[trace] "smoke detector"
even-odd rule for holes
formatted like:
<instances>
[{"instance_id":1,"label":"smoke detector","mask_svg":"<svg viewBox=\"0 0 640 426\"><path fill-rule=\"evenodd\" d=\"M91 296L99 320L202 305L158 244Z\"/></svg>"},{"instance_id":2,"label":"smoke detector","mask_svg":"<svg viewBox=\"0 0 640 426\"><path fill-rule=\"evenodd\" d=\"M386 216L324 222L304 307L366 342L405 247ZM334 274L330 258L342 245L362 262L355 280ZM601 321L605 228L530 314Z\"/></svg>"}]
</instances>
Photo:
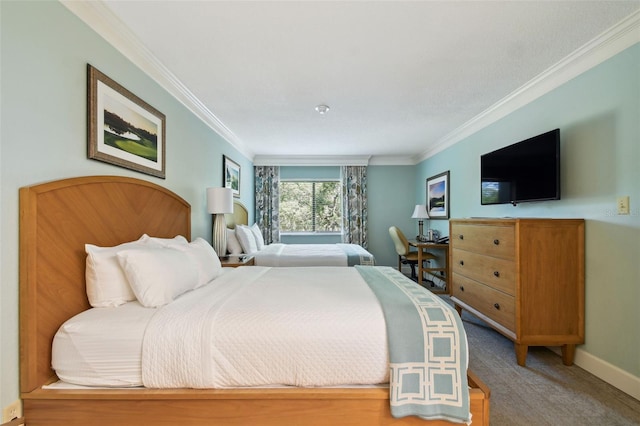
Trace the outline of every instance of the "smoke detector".
<instances>
[{"instance_id":1,"label":"smoke detector","mask_svg":"<svg viewBox=\"0 0 640 426\"><path fill-rule=\"evenodd\" d=\"M315 110L321 115L325 115L329 110L330 109L329 106L322 104L315 106Z\"/></svg>"}]
</instances>

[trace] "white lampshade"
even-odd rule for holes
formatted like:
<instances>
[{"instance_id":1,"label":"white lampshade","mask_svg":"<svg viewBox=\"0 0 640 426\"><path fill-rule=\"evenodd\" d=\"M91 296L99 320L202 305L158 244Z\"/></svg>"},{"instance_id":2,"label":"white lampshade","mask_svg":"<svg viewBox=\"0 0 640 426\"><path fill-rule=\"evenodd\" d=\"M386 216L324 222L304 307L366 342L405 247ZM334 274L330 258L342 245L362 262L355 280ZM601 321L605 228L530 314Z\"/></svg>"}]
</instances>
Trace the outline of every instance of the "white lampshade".
<instances>
[{"instance_id":1,"label":"white lampshade","mask_svg":"<svg viewBox=\"0 0 640 426\"><path fill-rule=\"evenodd\" d=\"M428 219L429 217L426 207L426 205L416 205L412 215L411 218L422 219Z\"/></svg>"},{"instance_id":2,"label":"white lampshade","mask_svg":"<svg viewBox=\"0 0 640 426\"><path fill-rule=\"evenodd\" d=\"M207 188L207 212L213 214L222 214L233 213L233 194L232 189L221 187L213 187L211 188Z\"/></svg>"}]
</instances>

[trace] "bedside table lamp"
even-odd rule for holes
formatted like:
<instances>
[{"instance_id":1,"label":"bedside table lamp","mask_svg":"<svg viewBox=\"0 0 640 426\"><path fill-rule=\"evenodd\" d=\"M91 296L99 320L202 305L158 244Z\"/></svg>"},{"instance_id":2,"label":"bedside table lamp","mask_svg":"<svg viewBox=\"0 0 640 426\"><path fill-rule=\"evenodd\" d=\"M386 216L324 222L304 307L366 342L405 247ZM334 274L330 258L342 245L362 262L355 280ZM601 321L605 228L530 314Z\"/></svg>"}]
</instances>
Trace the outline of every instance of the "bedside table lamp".
<instances>
[{"instance_id":1,"label":"bedside table lamp","mask_svg":"<svg viewBox=\"0 0 640 426\"><path fill-rule=\"evenodd\" d=\"M212 245L217 254L221 257L226 256L227 250L227 235L225 214L229 213L233 213L233 194L231 188L217 187L207 188L207 209L208 213L214 214L213 230L212 235Z\"/></svg>"},{"instance_id":2,"label":"bedside table lamp","mask_svg":"<svg viewBox=\"0 0 640 426\"><path fill-rule=\"evenodd\" d=\"M413 213L411 217L415 219L419 219L418 223L419 225L419 235L416 237L417 241L425 241L429 240L423 235L423 219L429 219L428 213L426 209L426 205L416 205Z\"/></svg>"}]
</instances>

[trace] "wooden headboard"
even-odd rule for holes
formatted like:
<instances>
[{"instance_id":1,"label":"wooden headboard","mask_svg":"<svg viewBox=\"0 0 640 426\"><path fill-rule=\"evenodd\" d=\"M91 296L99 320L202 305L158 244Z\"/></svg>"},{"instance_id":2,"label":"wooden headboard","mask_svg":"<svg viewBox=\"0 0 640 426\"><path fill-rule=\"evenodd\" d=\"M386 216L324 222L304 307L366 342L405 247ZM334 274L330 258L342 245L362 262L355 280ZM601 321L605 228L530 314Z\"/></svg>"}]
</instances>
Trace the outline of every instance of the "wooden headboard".
<instances>
[{"instance_id":1,"label":"wooden headboard","mask_svg":"<svg viewBox=\"0 0 640 426\"><path fill-rule=\"evenodd\" d=\"M85 287L85 243L102 246L112 246L137 239L143 234L161 237L184 236L191 240L191 207L186 201L171 191L147 181L117 176L92 176L59 180L20 189L20 369L22 392L29 392L55 377L51 367L51 347L54 335L63 322L89 307Z\"/></svg>"},{"instance_id":2,"label":"wooden headboard","mask_svg":"<svg viewBox=\"0 0 640 426\"><path fill-rule=\"evenodd\" d=\"M237 224L248 225L248 210L243 204L238 201L234 201L234 212L230 214L225 214L225 217L227 228L234 229Z\"/></svg>"}]
</instances>

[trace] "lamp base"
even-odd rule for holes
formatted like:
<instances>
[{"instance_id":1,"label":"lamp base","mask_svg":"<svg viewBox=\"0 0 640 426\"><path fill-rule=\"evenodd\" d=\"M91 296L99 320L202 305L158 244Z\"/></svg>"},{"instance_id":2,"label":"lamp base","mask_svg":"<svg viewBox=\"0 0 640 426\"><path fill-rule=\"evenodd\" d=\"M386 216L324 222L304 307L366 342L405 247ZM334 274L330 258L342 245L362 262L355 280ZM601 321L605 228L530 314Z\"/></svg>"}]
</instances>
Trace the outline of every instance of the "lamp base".
<instances>
[{"instance_id":1,"label":"lamp base","mask_svg":"<svg viewBox=\"0 0 640 426\"><path fill-rule=\"evenodd\" d=\"M416 236L416 240L420 242L429 242L433 241L431 240L426 236L423 233L423 220L419 220L418 222L419 228L419 234L420 235ZM430 231L429 229L428 232Z\"/></svg>"},{"instance_id":2,"label":"lamp base","mask_svg":"<svg viewBox=\"0 0 640 426\"><path fill-rule=\"evenodd\" d=\"M212 238L212 245L215 251L218 256L226 256L227 252L227 239L226 220L224 214L215 214L214 217L213 229Z\"/></svg>"}]
</instances>

